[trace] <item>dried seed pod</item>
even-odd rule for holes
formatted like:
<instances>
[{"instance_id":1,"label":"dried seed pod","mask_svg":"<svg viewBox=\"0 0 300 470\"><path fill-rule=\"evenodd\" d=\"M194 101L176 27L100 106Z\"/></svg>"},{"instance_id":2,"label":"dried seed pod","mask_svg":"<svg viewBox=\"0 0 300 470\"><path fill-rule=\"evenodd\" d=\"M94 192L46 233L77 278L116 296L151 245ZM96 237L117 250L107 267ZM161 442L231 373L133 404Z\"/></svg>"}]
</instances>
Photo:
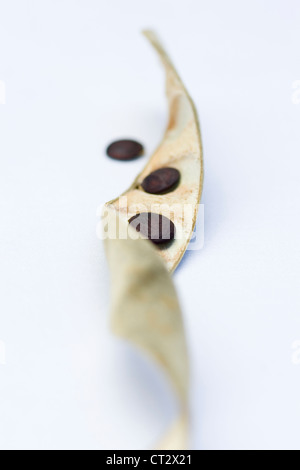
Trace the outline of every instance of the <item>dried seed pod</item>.
<instances>
[{"instance_id":1,"label":"dried seed pod","mask_svg":"<svg viewBox=\"0 0 300 470\"><path fill-rule=\"evenodd\" d=\"M202 189L203 173L201 140L197 117L193 103L176 72L154 33L147 31L145 34L158 52L165 66L167 78L167 92L170 109L169 123L163 141L142 172L127 191L116 199L106 204L105 227L113 232L106 237L107 255L111 271L112 287L112 324L115 332L151 355L162 367L174 386L180 405L180 416L158 448L163 449L187 449L189 421L188 411L189 367L185 335L180 308L172 279L167 271L173 271L180 261L190 240L195 225L198 207ZM146 214L158 214L171 220L179 235L166 249L158 250L150 243L142 238L152 238L152 225L150 221L150 237L148 221L143 219L143 229L139 233L131 228L130 222L137 220L137 214ZM159 195L145 192L142 185L146 177L157 170L165 167L177 169L180 175L180 183L172 192ZM183 212L185 205L189 205L188 216ZM165 219L158 218L158 226L160 230L160 221Z\"/></svg>"},{"instance_id":2,"label":"dried seed pod","mask_svg":"<svg viewBox=\"0 0 300 470\"><path fill-rule=\"evenodd\" d=\"M172 220L176 228L176 238L168 248L160 251L159 255L163 258L169 271L173 271L179 263L189 243L195 226L198 208L202 191L203 177L202 148L197 114L193 103L182 82L162 46L154 33L150 31L144 31L145 35L150 41L158 53L164 65L166 72L166 88L169 105L169 122L163 140L141 173L135 180L129 189L119 197L106 204L112 226L117 215L127 221L140 212L157 212ZM171 167L177 169L180 173L180 183L174 191L166 194L150 194L142 190L142 184L146 177L155 171L164 167Z\"/></svg>"}]
</instances>

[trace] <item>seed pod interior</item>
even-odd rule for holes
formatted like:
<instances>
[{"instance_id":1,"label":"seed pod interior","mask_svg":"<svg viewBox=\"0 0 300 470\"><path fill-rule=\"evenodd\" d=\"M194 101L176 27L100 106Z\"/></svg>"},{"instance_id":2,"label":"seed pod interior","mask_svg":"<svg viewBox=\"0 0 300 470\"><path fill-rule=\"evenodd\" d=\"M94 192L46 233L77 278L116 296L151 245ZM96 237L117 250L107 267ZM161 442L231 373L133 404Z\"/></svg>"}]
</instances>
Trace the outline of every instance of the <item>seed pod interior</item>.
<instances>
[{"instance_id":1,"label":"seed pod interior","mask_svg":"<svg viewBox=\"0 0 300 470\"><path fill-rule=\"evenodd\" d=\"M176 238L168 247L159 251L159 255L163 258L169 271L173 271L179 263L188 245L194 229L202 190L203 180L202 145L197 114L192 100L186 90L174 67L155 34L150 31L143 32L159 54L166 71L166 89L169 106L169 121L162 142L149 160L144 169L137 177L129 189L118 198L107 203L106 207L113 224L116 214L123 219L128 221L139 212L153 212L158 213L172 220L176 229ZM180 182L174 190L166 194L149 194L143 190L142 183L149 174L164 167L171 167L177 169L180 174ZM144 210L138 210L139 205Z\"/></svg>"}]
</instances>

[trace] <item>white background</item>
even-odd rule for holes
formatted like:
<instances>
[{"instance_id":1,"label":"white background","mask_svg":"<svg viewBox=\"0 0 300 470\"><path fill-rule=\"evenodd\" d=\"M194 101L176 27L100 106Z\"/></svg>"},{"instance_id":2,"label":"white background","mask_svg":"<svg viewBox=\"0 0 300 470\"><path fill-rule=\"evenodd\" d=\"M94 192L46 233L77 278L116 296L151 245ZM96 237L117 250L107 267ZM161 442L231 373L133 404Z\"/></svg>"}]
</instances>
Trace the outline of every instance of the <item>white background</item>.
<instances>
[{"instance_id":1,"label":"white background","mask_svg":"<svg viewBox=\"0 0 300 470\"><path fill-rule=\"evenodd\" d=\"M109 274L101 241L96 237L97 206L124 191L161 139L167 119L163 72L156 55L139 32L145 27L155 28L162 38L196 104L200 116L205 158L205 181L203 199L205 206L205 245L201 251L188 253L174 276L184 312L193 372L191 403L193 416L192 449L300 449L300 355L292 344L300 339L300 224L299 220L300 198L300 105L292 83L300 79L300 3L296 0L226 0L97 0L0 0L0 79L6 84L6 104L0 106L0 341L5 343L6 365L0 365L0 449L119 449L152 447L176 413L171 391L158 370L109 333ZM146 145L146 156L138 161L123 164L107 159L104 149L112 139L129 136L136 138Z\"/></svg>"}]
</instances>

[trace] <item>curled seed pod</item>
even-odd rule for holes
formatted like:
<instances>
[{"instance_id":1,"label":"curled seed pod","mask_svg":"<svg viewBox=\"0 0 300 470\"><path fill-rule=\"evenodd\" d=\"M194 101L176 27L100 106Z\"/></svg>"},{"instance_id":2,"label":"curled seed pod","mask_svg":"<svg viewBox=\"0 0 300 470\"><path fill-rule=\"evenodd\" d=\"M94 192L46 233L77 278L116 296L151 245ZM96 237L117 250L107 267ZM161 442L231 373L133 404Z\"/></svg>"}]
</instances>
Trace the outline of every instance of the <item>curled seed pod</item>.
<instances>
[{"instance_id":1,"label":"curled seed pod","mask_svg":"<svg viewBox=\"0 0 300 470\"><path fill-rule=\"evenodd\" d=\"M157 448L163 450L188 449L188 435L189 421L188 406L189 384L189 363L182 314L173 280L163 261L158 255L159 251L150 243L146 242L125 220L118 218L118 231L127 236L106 239L105 244L111 278L111 323L114 333L128 341L149 355L160 365L172 384L179 406L179 414L177 420L158 444Z\"/></svg>"}]
</instances>

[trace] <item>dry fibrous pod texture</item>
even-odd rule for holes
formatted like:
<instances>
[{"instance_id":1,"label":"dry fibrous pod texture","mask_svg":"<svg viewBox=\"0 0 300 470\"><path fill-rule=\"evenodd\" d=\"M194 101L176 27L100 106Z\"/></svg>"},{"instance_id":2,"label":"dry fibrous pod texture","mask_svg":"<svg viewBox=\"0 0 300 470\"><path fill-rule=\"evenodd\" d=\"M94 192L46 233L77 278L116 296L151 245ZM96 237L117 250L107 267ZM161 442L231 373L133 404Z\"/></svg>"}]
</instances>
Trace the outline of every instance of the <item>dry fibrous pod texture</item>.
<instances>
[{"instance_id":1,"label":"dry fibrous pod texture","mask_svg":"<svg viewBox=\"0 0 300 470\"><path fill-rule=\"evenodd\" d=\"M111 275L112 297L111 315L114 332L139 347L159 363L172 383L180 405L178 418L159 445L159 449L186 449L188 444L189 418L188 404L189 382L189 365L184 327L180 306L170 272L174 270L180 261L190 240L195 226L203 179L202 148L197 116L194 105L171 62L154 33L146 30L145 34L157 51L165 67L169 108L169 121L163 140L143 170L124 194L106 204L104 220L105 242ZM116 146L110 150L112 158L121 158L120 147Z\"/></svg>"},{"instance_id":2,"label":"dry fibrous pod texture","mask_svg":"<svg viewBox=\"0 0 300 470\"><path fill-rule=\"evenodd\" d=\"M117 216L128 222L139 213L154 213L167 217L174 224L176 232L175 239L164 248L159 250L159 254L166 264L167 269L171 272L176 268L185 252L194 230L203 184L203 168L201 139L197 114L194 104L175 69L154 32L145 30L144 34L157 51L165 68L166 74L166 89L169 106L169 121L162 142L149 160L144 169L137 177L128 190L119 197L106 204L108 224L114 225ZM160 194L144 191L148 184L146 178L154 172L164 168L172 168L179 173L178 183L174 188L170 185Z\"/></svg>"},{"instance_id":3,"label":"dry fibrous pod texture","mask_svg":"<svg viewBox=\"0 0 300 470\"><path fill-rule=\"evenodd\" d=\"M172 278L158 252L150 242L141 238L125 221L119 218L118 223L122 233L128 235L121 238L108 238L104 241L111 275L111 320L113 332L139 348L157 362L162 368L172 384L179 403L179 416L172 427L158 445L159 449L187 449L188 441L189 414L188 409L189 374L189 363L182 314L177 295Z\"/></svg>"}]
</instances>

